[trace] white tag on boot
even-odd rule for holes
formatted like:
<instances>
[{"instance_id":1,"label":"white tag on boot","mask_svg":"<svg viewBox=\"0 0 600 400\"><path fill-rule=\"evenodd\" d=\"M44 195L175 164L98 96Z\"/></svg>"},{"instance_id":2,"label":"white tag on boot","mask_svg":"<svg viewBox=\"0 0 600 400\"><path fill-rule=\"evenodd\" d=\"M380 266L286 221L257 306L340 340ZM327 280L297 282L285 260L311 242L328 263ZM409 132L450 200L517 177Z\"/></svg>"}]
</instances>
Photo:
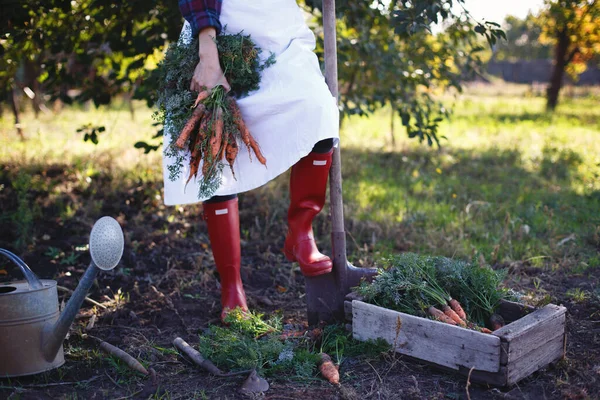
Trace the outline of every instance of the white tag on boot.
<instances>
[{"instance_id":1,"label":"white tag on boot","mask_svg":"<svg viewBox=\"0 0 600 400\"><path fill-rule=\"evenodd\" d=\"M223 215L228 214L228 209L218 209L220 210L215 210L215 215Z\"/></svg>"},{"instance_id":2,"label":"white tag on boot","mask_svg":"<svg viewBox=\"0 0 600 400\"><path fill-rule=\"evenodd\" d=\"M327 160L313 160L313 165L318 166L325 166L327 164Z\"/></svg>"}]
</instances>

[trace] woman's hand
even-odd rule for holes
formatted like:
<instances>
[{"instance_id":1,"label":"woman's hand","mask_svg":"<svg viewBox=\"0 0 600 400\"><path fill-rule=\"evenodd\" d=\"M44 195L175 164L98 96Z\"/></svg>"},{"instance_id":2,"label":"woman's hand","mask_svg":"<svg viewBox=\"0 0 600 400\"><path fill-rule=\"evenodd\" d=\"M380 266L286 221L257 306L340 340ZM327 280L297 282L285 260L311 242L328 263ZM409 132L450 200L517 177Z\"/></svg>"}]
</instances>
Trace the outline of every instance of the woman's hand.
<instances>
[{"instance_id":1,"label":"woman's hand","mask_svg":"<svg viewBox=\"0 0 600 400\"><path fill-rule=\"evenodd\" d=\"M200 60L195 69L191 82L190 90L200 92L207 90L210 92L213 88L220 85L224 87L226 91L230 91L230 86L225 77L220 65L217 47L215 42L216 32L214 28L210 27L202 30L199 35L199 54Z\"/></svg>"}]
</instances>

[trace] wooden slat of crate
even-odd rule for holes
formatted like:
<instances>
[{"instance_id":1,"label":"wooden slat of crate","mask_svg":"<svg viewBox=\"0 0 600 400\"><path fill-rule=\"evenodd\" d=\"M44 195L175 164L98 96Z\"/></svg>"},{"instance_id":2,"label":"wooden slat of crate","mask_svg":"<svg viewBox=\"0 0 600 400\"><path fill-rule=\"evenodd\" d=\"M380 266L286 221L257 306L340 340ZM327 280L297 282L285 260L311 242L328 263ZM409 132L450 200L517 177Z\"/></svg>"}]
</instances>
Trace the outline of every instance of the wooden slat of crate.
<instances>
[{"instance_id":1,"label":"wooden slat of crate","mask_svg":"<svg viewBox=\"0 0 600 400\"><path fill-rule=\"evenodd\" d=\"M537 310L533 307L510 301L505 300L501 300L497 311L504 319L507 325L508 324L521 318L526 315Z\"/></svg>"},{"instance_id":2,"label":"wooden slat of crate","mask_svg":"<svg viewBox=\"0 0 600 400\"><path fill-rule=\"evenodd\" d=\"M500 337L484 334L443 323L406 314L383 308L359 301L352 300L352 312L353 336L359 340L364 340L382 338L395 348L396 352L458 370L462 366L469 369L473 367L477 370L491 372L498 372L500 368Z\"/></svg>"},{"instance_id":3,"label":"wooden slat of crate","mask_svg":"<svg viewBox=\"0 0 600 400\"><path fill-rule=\"evenodd\" d=\"M543 345L532 351L522 358L509 363L507 366L508 372L507 385L513 385L523 378L528 376L539 369L562 357L564 353L564 335L560 335L547 342Z\"/></svg>"},{"instance_id":4,"label":"wooden slat of crate","mask_svg":"<svg viewBox=\"0 0 600 400\"><path fill-rule=\"evenodd\" d=\"M502 341L501 365L507 365L508 373L508 385L513 384L540 368L564 356L564 344L566 316L566 308L549 304L494 332L493 335L498 336Z\"/></svg>"},{"instance_id":5,"label":"wooden slat of crate","mask_svg":"<svg viewBox=\"0 0 600 400\"><path fill-rule=\"evenodd\" d=\"M504 319L507 324L512 322L537 310L533 307L506 300L501 300L497 311ZM344 304L346 321L348 322L352 322L352 300L358 300L363 301L363 297L353 292L351 292L345 296L345 306Z\"/></svg>"},{"instance_id":6,"label":"wooden slat of crate","mask_svg":"<svg viewBox=\"0 0 600 400\"><path fill-rule=\"evenodd\" d=\"M347 300L344 303L345 320L349 323L352 321L352 302Z\"/></svg>"},{"instance_id":7,"label":"wooden slat of crate","mask_svg":"<svg viewBox=\"0 0 600 400\"><path fill-rule=\"evenodd\" d=\"M565 316L566 308L550 304L509 324L494 332L493 335L500 337L502 341L501 365L505 365L520 358L558 335L564 335Z\"/></svg>"}]
</instances>

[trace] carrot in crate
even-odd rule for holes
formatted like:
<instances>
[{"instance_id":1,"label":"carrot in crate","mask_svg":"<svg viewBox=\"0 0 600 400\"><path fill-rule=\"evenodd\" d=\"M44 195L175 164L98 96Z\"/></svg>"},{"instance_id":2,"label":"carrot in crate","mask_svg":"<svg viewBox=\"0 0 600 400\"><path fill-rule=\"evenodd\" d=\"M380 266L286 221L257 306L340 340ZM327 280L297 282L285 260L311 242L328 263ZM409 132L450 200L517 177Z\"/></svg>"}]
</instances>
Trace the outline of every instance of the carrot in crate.
<instances>
[{"instance_id":1,"label":"carrot in crate","mask_svg":"<svg viewBox=\"0 0 600 400\"><path fill-rule=\"evenodd\" d=\"M443 305L442 308L443 313L447 316L451 318L456 324L462 327L467 327L466 322L462 319L460 317L452 308L447 305Z\"/></svg>"},{"instance_id":2,"label":"carrot in crate","mask_svg":"<svg viewBox=\"0 0 600 400\"><path fill-rule=\"evenodd\" d=\"M448 302L450 306L463 321L467 321L467 317L465 312L459 302L455 299L451 298Z\"/></svg>"},{"instance_id":3,"label":"carrot in crate","mask_svg":"<svg viewBox=\"0 0 600 400\"><path fill-rule=\"evenodd\" d=\"M432 306L428 308L428 310L429 314L437 320L441 322L447 323L453 325L457 325L457 322L456 322L451 318L445 314L440 310Z\"/></svg>"}]
</instances>

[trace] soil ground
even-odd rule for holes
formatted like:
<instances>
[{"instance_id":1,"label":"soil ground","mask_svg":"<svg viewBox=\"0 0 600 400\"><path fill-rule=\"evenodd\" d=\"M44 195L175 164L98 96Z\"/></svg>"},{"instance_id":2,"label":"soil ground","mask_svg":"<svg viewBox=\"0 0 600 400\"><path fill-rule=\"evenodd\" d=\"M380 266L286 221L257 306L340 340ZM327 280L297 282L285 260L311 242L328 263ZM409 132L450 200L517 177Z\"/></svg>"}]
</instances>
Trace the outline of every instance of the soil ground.
<instances>
[{"instance_id":1,"label":"soil ground","mask_svg":"<svg viewBox=\"0 0 600 400\"><path fill-rule=\"evenodd\" d=\"M477 260L496 268L508 268L506 286L523 292L532 304L548 301L568 307L566 358L505 389L471 385L465 379L392 354L344 356L340 367L341 385L335 388L317 376L306 379L283 375L268 378L271 387L260 399L600 399L600 206L600 96L595 88L562 100L555 114L543 112L545 101L526 86L476 85L458 98L443 99L454 112L451 120L442 124L443 147L429 149L406 137L398 117L392 125L388 108L369 118L351 117L342 128L345 210L349 258L356 266L373 266L384 253L405 251ZM22 142L16 134L11 114L0 115L0 247L16 252L43 278L56 279L61 286L74 290L90 260L86 246L93 223L104 214L117 218L124 230L126 243L123 259L115 270L101 273L88 296L104 305L105 309L85 303L64 344L66 364L56 370L26 378L0 380L0 399L242 399L238 391L244 377L214 378L179 356L170 343L178 335L195 346L211 324L219 324L219 285L200 206L164 207L162 200L162 177L160 153L145 155L133 145L156 134L149 109L138 103L134 118L126 104L97 108L71 107L35 118L32 112L23 112L21 124L28 140ZM282 312L284 323L302 325L305 321L304 279L297 266L286 261L282 254L288 198L286 174L263 187L239 196L242 242L242 274L250 307L267 315ZM124 349L156 372L155 380L136 374L98 349L96 341L82 336L93 315L98 317L88 334ZM330 255L328 214L322 211L313 224L320 248ZM96 146L83 140L83 133L76 130L91 123L107 127ZM0 283L20 279L18 271L5 260L0 260ZM395 145L391 145L391 126L396 126ZM61 290L59 301L69 297ZM6 355L0 349L0 364Z\"/></svg>"},{"instance_id":2,"label":"soil ground","mask_svg":"<svg viewBox=\"0 0 600 400\"><path fill-rule=\"evenodd\" d=\"M236 392L244 378L217 378L195 368L172 351L171 340L179 335L193 345L209 324L217 324L220 311L218 281L200 208L195 206L170 212L152 194L160 189L160 181L149 185L132 184L105 193L99 215L116 215L126 235L126 249L121 264L113 271L101 273L89 296L108 306L102 309L85 304L65 343L66 364L58 369L33 377L0 380L0 398L19 399L230 399L247 398ZM390 354L383 354L380 358L347 357L341 365L341 386L335 387L319 379L297 382L281 377L270 380L271 389L259 398L276 399L571 399L599 398L600 386L600 302L592 295L576 301L564 295L568 288L597 285L600 277L599 269L580 274L536 267L521 262L496 267L509 267L512 287L525 290L536 288L540 279L552 300L568 307L567 358L537 372L510 389L472 385L467 389L467 380ZM242 272L250 307L265 313L282 310L285 322L301 323L305 320L304 281L297 266L286 261L280 250L283 244L284 220L270 215L261 191L240 196L241 224L244 228ZM35 221L37 232L43 233L37 242L23 251L25 261L43 278L58 277L59 285L74 289L89 260L85 247L78 249L73 244L85 246L94 218L81 206L70 219L59 216L48 192L35 192L44 217ZM95 342L80 336L93 313L98 317L90 334L123 348L155 370L155 380L131 372L97 350ZM66 165L55 165L49 168L28 170L30 174L55 185L69 186L73 178ZM0 203L15 209L17 200L15 191L10 189L9 179L14 178L18 166L5 164L1 183L8 189L0 192ZM90 192L69 193L75 203L92 203L99 194ZM3 229L0 233L0 247L8 247L17 240L13 231ZM315 224L317 236L326 239L327 217L322 214ZM3 282L19 278L16 270L5 265L9 274L1 276ZM101 175L96 178L106 190L111 177ZM328 251L328 242L322 239L320 245Z\"/></svg>"}]
</instances>

